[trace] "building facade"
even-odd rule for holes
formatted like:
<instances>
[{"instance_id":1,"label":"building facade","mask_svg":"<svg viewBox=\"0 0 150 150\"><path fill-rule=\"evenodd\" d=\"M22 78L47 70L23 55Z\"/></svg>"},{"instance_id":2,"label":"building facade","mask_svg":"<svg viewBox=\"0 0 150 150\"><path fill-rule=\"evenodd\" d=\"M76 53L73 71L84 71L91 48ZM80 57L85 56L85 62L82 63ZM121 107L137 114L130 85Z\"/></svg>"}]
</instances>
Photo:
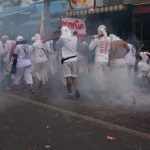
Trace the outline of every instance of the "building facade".
<instances>
[{"instance_id":1,"label":"building facade","mask_svg":"<svg viewBox=\"0 0 150 150\"><path fill-rule=\"evenodd\" d=\"M145 43L150 50L150 44L149 46L150 41L150 37L149 32L150 34L150 27L149 29L150 23L150 0L96 0L96 5L95 9L92 10L88 8L84 7L85 8L70 9L67 11L66 16L70 17L83 18L85 19L87 28L87 34L96 34L96 30L99 24L105 24L107 27L108 33L112 33L117 35L126 40L126 39L131 38L128 36L134 35L139 41L139 43Z\"/></svg>"},{"instance_id":2,"label":"building facade","mask_svg":"<svg viewBox=\"0 0 150 150\"><path fill-rule=\"evenodd\" d=\"M39 33L43 14L44 14L44 1L42 0L36 0L32 1L28 0L23 0L21 4L18 6L13 6L5 8L4 7L0 14L0 35L5 34L6 34L14 38L16 35L21 34L28 39L36 33ZM58 0L50 3L49 7L48 5L48 10L50 13L50 19L48 23L49 24L48 29L49 27L50 32L49 36L52 36L60 27L60 19L63 14L65 14L66 2L66 0Z\"/></svg>"}]
</instances>

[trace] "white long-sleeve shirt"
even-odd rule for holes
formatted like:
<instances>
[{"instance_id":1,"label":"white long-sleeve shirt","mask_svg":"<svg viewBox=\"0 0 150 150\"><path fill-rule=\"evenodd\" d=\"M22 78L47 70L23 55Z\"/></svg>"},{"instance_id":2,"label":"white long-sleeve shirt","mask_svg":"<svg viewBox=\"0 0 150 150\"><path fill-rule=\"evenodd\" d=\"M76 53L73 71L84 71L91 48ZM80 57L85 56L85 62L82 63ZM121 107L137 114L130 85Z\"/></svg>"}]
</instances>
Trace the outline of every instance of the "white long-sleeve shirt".
<instances>
[{"instance_id":1,"label":"white long-sleeve shirt","mask_svg":"<svg viewBox=\"0 0 150 150\"><path fill-rule=\"evenodd\" d=\"M39 40L40 41L37 41L33 44L34 52L33 51L34 57L34 62L37 63L42 63L47 61L48 59L46 53L46 49L44 44Z\"/></svg>"},{"instance_id":2,"label":"white long-sleeve shirt","mask_svg":"<svg viewBox=\"0 0 150 150\"><path fill-rule=\"evenodd\" d=\"M77 56L77 38L76 36L72 36L69 38L61 36L59 40L57 42L57 46L61 48L62 52L62 58L65 58L73 56ZM73 58L72 58L65 61L66 62L77 61L77 57Z\"/></svg>"},{"instance_id":3,"label":"white long-sleeve shirt","mask_svg":"<svg viewBox=\"0 0 150 150\"><path fill-rule=\"evenodd\" d=\"M28 45L26 44L18 44L16 47L15 52L14 53L18 55L17 60L17 67L23 67L32 65L31 60L29 56L29 52Z\"/></svg>"},{"instance_id":4,"label":"white long-sleeve shirt","mask_svg":"<svg viewBox=\"0 0 150 150\"><path fill-rule=\"evenodd\" d=\"M9 40L7 40L5 44L3 45L3 49L2 56L3 54L2 59L2 61L6 63L9 63L10 61L10 54L13 44L14 46L15 41Z\"/></svg>"},{"instance_id":5,"label":"white long-sleeve shirt","mask_svg":"<svg viewBox=\"0 0 150 150\"><path fill-rule=\"evenodd\" d=\"M46 50L47 50L49 54L54 54L54 51L53 40L49 40L51 41L47 41L45 44Z\"/></svg>"},{"instance_id":6,"label":"white long-sleeve shirt","mask_svg":"<svg viewBox=\"0 0 150 150\"><path fill-rule=\"evenodd\" d=\"M134 46L130 44L128 44L128 46L130 50L126 55L125 58L126 63L129 65L135 65L136 57L135 59L136 51L136 50Z\"/></svg>"},{"instance_id":7,"label":"white long-sleeve shirt","mask_svg":"<svg viewBox=\"0 0 150 150\"><path fill-rule=\"evenodd\" d=\"M149 65L147 61L148 59L147 52L140 52L140 56L142 57L142 62L141 60L138 64L138 77L140 77L145 76L149 74L150 69Z\"/></svg>"},{"instance_id":8,"label":"white long-sleeve shirt","mask_svg":"<svg viewBox=\"0 0 150 150\"><path fill-rule=\"evenodd\" d=\"M1 62L1 59L2 59L2 53L3 53L3 45L2 45L2 42L0 41L0 62ZM1 64L1 63L0 63Z\"/></svg>"},{"instance_id":9,"label":"white long-sleeve shirt","mask_svg":"<svg viewBox=\"0 0 150 150\"><path fill-rule=\"evenodd\" d=\"M110 42L109 38L105 37L100 37L102 38L96 38L93 40L91 42L89 46L90 51L91 50L94 50L95 48L95 62L107 62L108 64L109 58L110 43Z\"/></svg>"}]
</instances>

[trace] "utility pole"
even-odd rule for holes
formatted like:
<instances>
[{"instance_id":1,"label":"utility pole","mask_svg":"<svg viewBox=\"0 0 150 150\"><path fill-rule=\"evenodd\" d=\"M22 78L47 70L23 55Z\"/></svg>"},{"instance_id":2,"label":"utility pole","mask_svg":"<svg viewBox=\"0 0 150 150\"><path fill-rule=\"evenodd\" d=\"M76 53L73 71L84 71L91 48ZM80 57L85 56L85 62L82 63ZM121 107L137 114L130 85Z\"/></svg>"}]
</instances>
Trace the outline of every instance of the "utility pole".
<instances>
[{"instance_id":1,"label":"utility pole","mask_svg":"<svg viewBox=\"0 0 150 150\"><path fill-rule=\"evenodd\" d=\"M50 6L50 1L53 1L51 0L44 0L44 23L45 37L48 39L50 36L50 29L51 31L50 22L50 8L49 10Z\"/></svg>"}]
</instances>

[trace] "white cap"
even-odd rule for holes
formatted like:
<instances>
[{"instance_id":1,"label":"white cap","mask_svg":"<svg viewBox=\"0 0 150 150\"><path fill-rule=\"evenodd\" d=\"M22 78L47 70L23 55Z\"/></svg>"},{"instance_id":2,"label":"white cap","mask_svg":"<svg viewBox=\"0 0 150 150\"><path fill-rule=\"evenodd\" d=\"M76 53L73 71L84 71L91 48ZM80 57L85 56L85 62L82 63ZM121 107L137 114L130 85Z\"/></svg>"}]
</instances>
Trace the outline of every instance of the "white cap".
<instances>
[{"instance_id":1,"label":"white cap","mask_svg":"<svg viewBox=\"0 0 150 150\"><path fill-rule=\"evenodd\" d=\"M41 37L39 33L35 34L35 40L41 40Z\"/></svg>"},{"instance_id":2,"label":"white cap","mask_svg":"<svg viewBox=\"0 0 150 150\"><path fill-rule=\"evenodd\" d=\"M52 44L53 44L53 40L48 41Z\"/></svg>"},{"instance_id":3,"label":"white cap","mask_svg":"<svg viewBox=\"0 0 150 150\"><path fill-rule=\"evenodd\" d=\"M32 41L34 42L36 39L35 37L32 37L31 40Z\"/></svg>"},{"instance_id":4,"label":"white cap","mask_svg":"<svg viewBox=\"0 0 150 150\"><path fill-rule=\"evenodd\" d=\"M18 35L16 39L19 43L19 41L23 41L24 40L22 36L20 34L19 37Z\"/></svg>"},{"instance_id":5,"label":"white cap","mask_svg":"<svg viewBox=\"0 0 150 150\"><path fill-rule=\"evenodd\" d=\"M4 35L0 38L3 40L7 39L6 40L9 38L8 37L7 35Z\"/></svg>"}]
</instances>

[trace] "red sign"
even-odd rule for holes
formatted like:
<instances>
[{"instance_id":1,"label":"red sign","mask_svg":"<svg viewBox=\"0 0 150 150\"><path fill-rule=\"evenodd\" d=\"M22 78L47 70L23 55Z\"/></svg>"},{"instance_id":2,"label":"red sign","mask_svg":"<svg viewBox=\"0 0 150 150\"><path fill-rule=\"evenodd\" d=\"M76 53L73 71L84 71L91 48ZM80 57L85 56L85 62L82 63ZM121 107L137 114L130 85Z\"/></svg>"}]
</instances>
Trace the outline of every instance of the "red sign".
<instances>
[{"instance_id":1,"label":"red sign","mask_svg":"<svg viewBox=\"0 0 150 150\"><path fill-rule=\"evenodd\" d=\"M77 34L84 35L86 34L86 29L85 22L84 21L80 19L70 18L62 18L61 22L61 26L65 26L69 27L72 31L76 31L79 33Z\"/></svg>"}]
</instances>

